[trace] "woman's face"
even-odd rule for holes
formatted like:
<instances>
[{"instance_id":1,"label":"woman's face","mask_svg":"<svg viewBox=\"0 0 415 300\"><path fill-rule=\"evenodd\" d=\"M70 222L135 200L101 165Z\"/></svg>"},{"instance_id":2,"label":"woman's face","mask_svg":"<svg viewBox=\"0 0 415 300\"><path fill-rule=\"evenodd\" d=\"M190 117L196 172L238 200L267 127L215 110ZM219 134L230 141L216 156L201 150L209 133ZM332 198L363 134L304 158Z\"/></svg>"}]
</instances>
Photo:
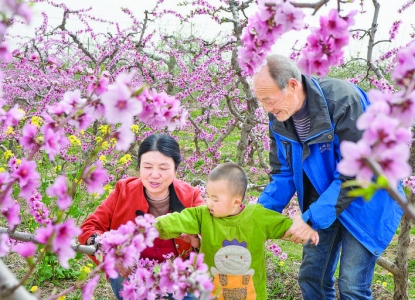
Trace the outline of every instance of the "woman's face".
<instances>
[{"instance_id":1,"label":"woman's face","mask_svg":"<svg viewBox=\"0 0 415 300\"><path fill-rule=\"evenodd\" d=\"M158 151L150 151L141 155L140 166L140 177L146 190L148 196L155 200L162 199L166 196L168 192L168 188L173 181L176 175L176 172L174 162L172 158L165 155Z\"/></svg>"}]
</instances>

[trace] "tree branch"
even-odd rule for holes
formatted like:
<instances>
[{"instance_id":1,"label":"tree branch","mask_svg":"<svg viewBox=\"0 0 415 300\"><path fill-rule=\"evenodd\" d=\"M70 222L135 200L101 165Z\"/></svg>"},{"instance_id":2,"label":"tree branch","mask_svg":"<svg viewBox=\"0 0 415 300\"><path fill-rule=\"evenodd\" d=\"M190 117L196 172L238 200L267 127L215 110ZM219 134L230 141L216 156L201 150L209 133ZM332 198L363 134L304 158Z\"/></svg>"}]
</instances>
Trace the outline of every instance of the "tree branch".
<instances>
[{"instance_id":1,"label":"tree branch","mask_svg":"<svg viewBox=\"0 0 415 300\"><path fill-rule=\"evenodd\" d=\"M17 231L13 232L8 229L9 228L0 227L0 234L2 233L6 233L8 234L10 238L21 241L26 242L32 242L38 244L42 244L35 240L35 235L29 233L19 232ZM73 245L72 248L75 252L81 253L83 254L94 255L96 251L96 246L89 246L77 244L78 245Z\"/></svg>"},{"instance_id":2,"label":"tree branch","mask_svg":"<svg viewBox=\"0 0 415 300\"><path fill-rule=\"evenodd\" d=\"M386 190L399 204L411 218L415 220L415 207L404 198L395 188L388 186ZM379 176L384 175L380 166L377 162L370 158L366 158L365 160L367 164L374 174L374 175Z\"/></svg>"}]
</instances>

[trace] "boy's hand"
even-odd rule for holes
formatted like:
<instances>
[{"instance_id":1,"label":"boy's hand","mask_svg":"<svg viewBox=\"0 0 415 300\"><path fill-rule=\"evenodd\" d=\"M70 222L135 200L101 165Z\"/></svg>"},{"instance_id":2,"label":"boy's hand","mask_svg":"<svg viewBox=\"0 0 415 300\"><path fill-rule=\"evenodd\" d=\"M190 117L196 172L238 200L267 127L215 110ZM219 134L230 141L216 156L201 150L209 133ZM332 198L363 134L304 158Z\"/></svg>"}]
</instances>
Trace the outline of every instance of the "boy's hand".
<instances>
[{"instance_id":1,"label":"boy's hand","mask_svg":"<svg viewBox=\"0 0 415 300\"><path fill-rule=\"evenodd\" d=\"M317 232L313 229L306 223L302 219L301 215L296 215L292 217L293 223L291 227L286 231L282 238L298 244L300 243L304 245L311 239L311 244L317 245L319 241L319 237Z\"/></svg>"},{"instance_id":2,"label":"boy's hand","mask_svg":"<svg viewBox=\"0 0 415 300\"><path fill-rule=\"evenodd\" d=\"M185 241L191 244L192 247L195 248L200 249L200 239L198 235L196 234L183 234L179 237L181 238Z\"/></svg>"}]
</instances>

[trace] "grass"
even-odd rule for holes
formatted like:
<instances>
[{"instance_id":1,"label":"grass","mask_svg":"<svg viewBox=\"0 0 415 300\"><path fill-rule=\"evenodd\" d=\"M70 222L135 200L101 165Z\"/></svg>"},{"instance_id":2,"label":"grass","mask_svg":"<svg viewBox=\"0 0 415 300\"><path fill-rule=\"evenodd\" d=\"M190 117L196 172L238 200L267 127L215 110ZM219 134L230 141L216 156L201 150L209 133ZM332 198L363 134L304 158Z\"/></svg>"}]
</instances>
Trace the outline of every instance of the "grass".
<instances>
[{"instance_id":1,"label":"grass","mask_svg":"<svg viewBox=\"0 0 415 300\"><path fill-rule=\"evenodd\" d=\"M268 253L267 275L268 289L268 299L288 299L292 300L297 299L302 299L301 293L297 281L297 277L302 255L302 246L285 241L278 240L277 243L284 252L288 253L288 258L283 261ZM394 282L393 275L383 268L376 264L372 285L373 300L386 300L393 299L394 287ZM409 261L408 262L408 270L409 276L408 293L409 299L415 299L415 251L411 249L415 249L415 231L413 227L411 234L412 243L408 250ZM396 253L396 240L398 236L396 235L391 243L382 256L390 261L394 261ZM338 280L338 266L334 277Z\"/></svg>"}]
</instances>

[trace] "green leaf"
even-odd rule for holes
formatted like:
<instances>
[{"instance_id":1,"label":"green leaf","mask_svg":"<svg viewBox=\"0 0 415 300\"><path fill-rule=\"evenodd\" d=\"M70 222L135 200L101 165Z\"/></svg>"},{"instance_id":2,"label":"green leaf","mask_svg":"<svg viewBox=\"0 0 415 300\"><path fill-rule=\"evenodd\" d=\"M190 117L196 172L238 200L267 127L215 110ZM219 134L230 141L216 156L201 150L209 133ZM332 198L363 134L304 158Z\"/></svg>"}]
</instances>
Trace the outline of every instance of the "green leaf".
<instances>
[{"instance_id":1,"label":"green leaf","mask_svg":"<svg viewBox=\"0 0 415 300\"><path fill-rule=\"evenodd\" d=\"M348 181L347 181L343 183L342 182L342 187L345 188L352 187L361 186L361 183L359 181L355 180L350 180Z\"/></svg>"},{"instance_id":2,"label":"green leaf","mask_svg":"<svg viewBox=\"0 0 415 300\"><path fill-rule=\"evenodd\" d=\"M380 175L377 179L376 184L377 182L377 187L380 189L385 189L389 187L388 179L384 175Z\"/></svg>"}]
</instances>

